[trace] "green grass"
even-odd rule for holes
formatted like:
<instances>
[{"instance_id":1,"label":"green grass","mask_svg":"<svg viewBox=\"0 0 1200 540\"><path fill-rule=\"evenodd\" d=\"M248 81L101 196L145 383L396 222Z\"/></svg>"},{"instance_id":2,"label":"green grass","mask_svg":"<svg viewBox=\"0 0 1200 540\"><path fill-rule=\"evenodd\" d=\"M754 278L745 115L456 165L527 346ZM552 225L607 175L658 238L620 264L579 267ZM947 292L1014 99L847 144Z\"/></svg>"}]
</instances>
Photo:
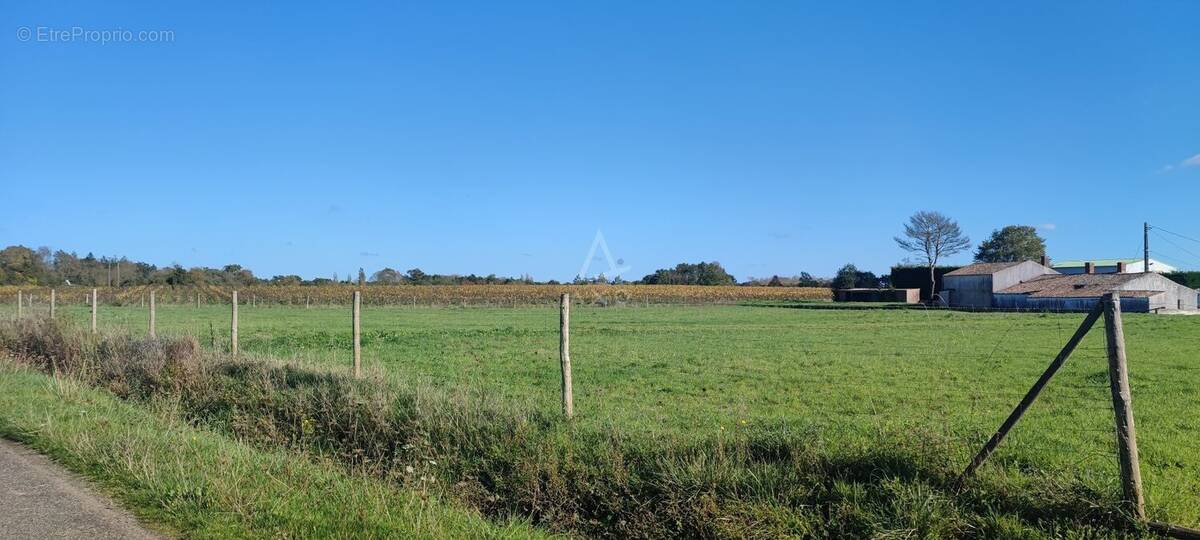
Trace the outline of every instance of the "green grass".
<instances>
[{"instance_id":1,"label":"green grass","mask_svg":"<svg viewBox=\"0 0 1200 540\"><path fill-rule=\"evenodd\" d=\"M878 445L884 434L919 433L952 464L966 464L1076 328L1082 315L984 314L906 310L839 311L733 306L665 306L638 308L574 308L571 318L577 425L584 430L618 430L623 436L664 445L691 444L766 428L815 433L830 454ZM386 376L452 388L479 388L551 415L558 409L557 310L550 308L366 308L363 325L365 363ZM1200 526L1200 425L1196 387L1200 380L1200 317L1169 317L1126 314L1126 331L1143 474L1152 518ZM1096 330L1085 342L981 473L1018 484L1036 483L1042 474L1066 474L1099 493L1119 493L1102 332ZM347 308L241 308L241 350L325 365L349 366L349 314ZM158 316L161 334L186 333L209 345L211 324L218 349L228 342L228 308L161 306ZM102 308L100 326L144 332L144 309ZM86 307L70 306L63 315L79 322L86 320Z\"/></svg>"},{"instance_id":2,"label":"green grass","mask_svg":"<svg viewBox=\"0 0 1200 540\"><path fill-rule=\"evenodd\" d=\"M301 454L257 449L207 430L194 428L161 410L157 413L80 384L0 363L0 435L26 443L96 482L143 518L191 538L295 538L300 537L353 538L537 538L545 535L523 524L489 522L476 513L377 479L347 474L341 466L311 460Z\"/></svg>"}]
</instances>

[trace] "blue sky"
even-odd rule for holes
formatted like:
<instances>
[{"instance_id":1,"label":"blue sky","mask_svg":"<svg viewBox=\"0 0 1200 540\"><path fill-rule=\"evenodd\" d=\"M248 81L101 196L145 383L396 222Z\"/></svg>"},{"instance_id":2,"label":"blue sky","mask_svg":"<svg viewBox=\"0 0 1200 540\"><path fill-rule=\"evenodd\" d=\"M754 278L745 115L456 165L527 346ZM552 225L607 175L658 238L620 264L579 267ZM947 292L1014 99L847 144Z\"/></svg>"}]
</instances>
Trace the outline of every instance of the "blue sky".
<instances>
[{"instance_id":1,"label":"blue sky","mask_svg":"<svg viewBox=\"0 0 1200 540\"><path fill-rule=\"evenodd\" d=\"M569 279L578 271L599 229L633 278L682 261L719 260L739 278L808 272L828 276L847 261L881 273L906 256L892 241L909 213L932 208L956 218L975 242L1008 223L1038 225L1054 258L1139 256L1142 220L1199 238L1200 178L1200 2L761 2L329 3L3 2L0 44L0 244L40 245L186 266L242 263L262 275L298 273L307 277L390 267L446 273L530 274L539 279ZM50 42L49 30L129 30L134 41L102 44L84 37ZM1154 257L1200 269L1200 257L1159 241ZM140 31L173 31L171 42L137 41Z\"/></svg>"}]
</instances>

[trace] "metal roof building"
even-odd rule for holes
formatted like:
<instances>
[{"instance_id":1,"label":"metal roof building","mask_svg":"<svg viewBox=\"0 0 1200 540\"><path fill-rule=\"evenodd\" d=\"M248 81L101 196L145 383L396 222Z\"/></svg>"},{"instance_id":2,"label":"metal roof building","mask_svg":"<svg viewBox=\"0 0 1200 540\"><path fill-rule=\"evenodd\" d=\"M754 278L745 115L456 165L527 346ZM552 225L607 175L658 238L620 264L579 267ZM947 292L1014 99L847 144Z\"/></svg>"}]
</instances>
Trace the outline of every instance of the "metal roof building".
<instances>
[{"instance_id":1,"label":"metal roof building","mask_svg":"<svg viewBox=\"0 0 1200 540\"><path fill-rule=\"evenodd\" d=\"M1107 274L1078 274L1041 276L996 292L994 296L995 307L1040 310L1085 310L1093 308L1105 293L1116 292L1121 296L1123 311L1140 312L1197 311L1197 292L1155 273L1111 273Z\"/></svg>"},{"instance_id":2,"label":"metal roof building","mask_svg":"<svg viewBox=\"0 0 1200 540\"><path fill-rule=\"evenodd\" d=\"M943 275L943 288L941 292L942 302L952 307L989 308L993 306L993 296L995 292L1045 274L1056 273L1051 269L1032 261L1021 262L983 263L971 264Z\"/></svg>"},{"instance_id":3,"label":"metal roof building","mask_svg":"<svg viewBox=\"0 0 1200 540\"><path fill-rule=\"evenodd\" d=\"M945 274L941 294L943 303L951 307L988 308L1067 311L1092 309L1106 292L1116 292L1122 297L1122 310L1132 312L1197 311L1197 291L1179 284L1156 273L1130 273L1124 261L1114 260L1116 272L1099 273L1094 261L1085 261L1082 273L1064 274L1032 261L1001 263L983 263L973 264Z\"/></svg>"}]
</instances>

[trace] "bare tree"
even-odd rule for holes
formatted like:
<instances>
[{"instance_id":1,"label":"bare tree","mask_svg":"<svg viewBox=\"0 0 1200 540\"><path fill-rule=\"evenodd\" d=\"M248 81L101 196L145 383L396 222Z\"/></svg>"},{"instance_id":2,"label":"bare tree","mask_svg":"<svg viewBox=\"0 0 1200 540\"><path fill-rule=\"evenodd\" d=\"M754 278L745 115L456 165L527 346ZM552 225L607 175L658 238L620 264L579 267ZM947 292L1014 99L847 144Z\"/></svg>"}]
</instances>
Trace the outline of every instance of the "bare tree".
<instances>
[{"instance_id":1,"label":"bare tree","mask_svg":"<svg viewBox=\"0 0 1200 540\"><path fill-rule=\"evenodd\" d=\"M910 217L908 223L905 224L904 237L893 237L897 244L906 251L921 256L928 266L931 286L930 301L937 295L935 269L940 259L963 251L970 247L970 239L962 233L957 222L938 212L930 211L919 211Z\"/></svg>"}]
</instances>

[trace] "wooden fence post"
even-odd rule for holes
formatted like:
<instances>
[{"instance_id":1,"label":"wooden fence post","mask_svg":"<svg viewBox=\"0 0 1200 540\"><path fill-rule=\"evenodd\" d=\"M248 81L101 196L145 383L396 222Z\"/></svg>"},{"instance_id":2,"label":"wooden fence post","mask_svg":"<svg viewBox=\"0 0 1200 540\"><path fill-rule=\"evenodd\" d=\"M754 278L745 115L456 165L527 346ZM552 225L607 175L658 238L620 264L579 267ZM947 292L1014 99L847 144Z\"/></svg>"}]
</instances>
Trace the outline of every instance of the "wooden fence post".
<instances>
[{"instance_id":1,"label":"wooden fence post","mask_svg":"<svg viewBox=\"0 0 1200 540\"><path fill-rule=\"evenodd\" d=\"M156 338L156 302L155 291L151 290L149 293L149 307L148 330L149 338Z\"/></svg>"},{"instance_id":2,"label":"wooden fence post","mask_svg":"<svg viewBox=\"0 0 1200 540\"><path fill-rule=\"evenodd\" d=\"M1109 292L1103 298L1105 320L1110 386L1114 412L1120 469L1124 498L1131 512L1138 521L1146 520L1134 419L1128 373L1119 292Z\"/></svg>"},{"instance_id":3,"label":"wooden fence post","mask_svg":"<svg viewBox=\"0 0 1200 540\"><path fill-rule=\"evenodd\" d=\"M200 308L200 294L198 291L195 296L195 308L198 309Z\"/></svg>"},{"instance_id":4,"label":"wooden fence post","mask_svg":"<svg viewBox=\"0 0 1200 540\"><path fill-rule=\"evenodd\" d=\"M232 292L231 336L230 354L236 356L238 353L238 293L236 290Z\"/></svg>"},{"instance_id":5,"label":"wooden fence post","mask_svg":"<svg viewBox=\"0 0 1200 540\"><path fill-rule=\"evenodd\" d=\"M570 297L568 293L563 293L560 300L560 360L562 383L562 405L564 416L570 420L573 416L573 392L571 367L569 349L569 339Z\"/></svg>"},{"instance_id":6,"label":"wooden fence post","mask_svg":"<svg viewBox=\"0 0 1200 540\"><path fill-rule=\"evenodd\" d=\"M1040 377L1022 399L996 432L983 447L957 479L959 485L983 463L1003 440L1050 380L1067 360L1101 315L1103 310L1103 303L1098 303L1096 307L1090 312L1075 333Z\"/></svg>"},{"instance_id":7,"label":"wooden fence post","mask_svg":"<svg viewBox=\"0 0 1200 540\"><path fill-rule=\"evenodd\" d=\"M54 320L56 313L56 290L51 288L50 295L49 318Z\"/></svg>"},{"instance_id":8,"label":"wooden fence post","mask_svg":"<svg viewBox=\"0 0 1200 540\"><path fill-rule=\"evenodd\" d=\"M356 378L361 376L361 293L357 289L353 294L352 322L353 332L353 371Z\"/></svg>"},{"instance_id":9,"label":"wooden fence post","mask_svg":"<svg viewBox=\"0 0 1200 540\"><path fill-rule=\"evenodd\" d=\"M91 333L97 333L97 308L98 300L97 289L93 287L92 291L91 306Z\"/></svg>"},{"instance_id":10,"label":"wooden fence post","mask_svg":"<svg viewBox=\"0 0 1200 540\"><path fill-rule=\"evenodd\" d=\"M306 295L306 298L305 309L309 309L310 305L310 295Z\"/></svg>"}]
</instances>

